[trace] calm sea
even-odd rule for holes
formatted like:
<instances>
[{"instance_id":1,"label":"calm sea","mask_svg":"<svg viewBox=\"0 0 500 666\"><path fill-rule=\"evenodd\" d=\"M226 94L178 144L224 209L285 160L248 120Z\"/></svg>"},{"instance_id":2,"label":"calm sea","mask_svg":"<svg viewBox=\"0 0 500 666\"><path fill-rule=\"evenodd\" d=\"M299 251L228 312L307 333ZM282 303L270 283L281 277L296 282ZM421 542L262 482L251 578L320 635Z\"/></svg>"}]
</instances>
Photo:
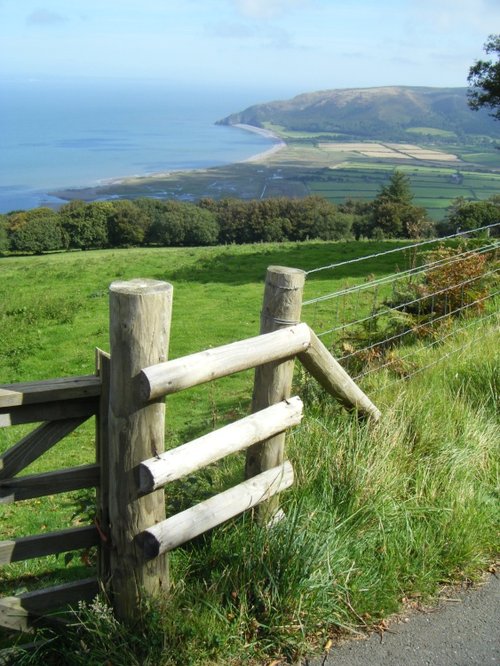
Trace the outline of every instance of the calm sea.
<instances>
[{"instance_id":1,"label":"calm sea","mask_svg":"<svg viewBox=\"0 0 500 666\"><path fill-rule=\"evenodd\" d=\"M59 201L48 193L57 188L92 185L110 178L221 165L245 159L271 146L269 139L239 129L217 126L213 123L224 116L270 98L250 90L179 89L166 84L91 82L75 84L32 81L22 83L2 82L0 94L0 212L30 208Z\"/></svg>"}]
</instances>

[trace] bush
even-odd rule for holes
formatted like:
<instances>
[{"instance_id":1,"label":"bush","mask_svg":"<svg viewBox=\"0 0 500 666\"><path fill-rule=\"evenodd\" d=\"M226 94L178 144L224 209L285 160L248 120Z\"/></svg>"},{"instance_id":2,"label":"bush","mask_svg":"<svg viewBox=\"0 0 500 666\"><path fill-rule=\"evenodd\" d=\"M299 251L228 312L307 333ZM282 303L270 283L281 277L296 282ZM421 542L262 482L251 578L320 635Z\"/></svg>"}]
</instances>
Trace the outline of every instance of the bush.
<instances>
[{"instance_id":1,"label":"bush","mask_svg":"<svg viewBox=\"0 0 500 666\"><path fill-rule=\"evenodd\" d=\"M39 254L47 251L67 248L67 239L63 231L58 214L49 208L39 208L25 212L15 213L7 218L11 250Z\"/></svg>"},{"instance_id":2,"label":"bush","mask_svg":"<svg viewBox=\"0 0 500 666\"><path fill-rule=\"evenodd\" d=\"M469 201L461 197L456 199L448 211L445 220L439 224L439 230L442 236L475 229L500 222L500 197L494 196L487 200L483 201ZM491 235L497 236L500 235L500 229L497 227L491 230Z\"/></svg>"},{"instance_id":3,"label":"bush","mask_svg":"<svg viewBox=\"0 0 500 666\"><path fill-rule=\"evenodd\" d=\"M7 228L7 217L4 215L0 215L0 254L8 250L10 245Z\"/></svg>"},{"instance_id":4,"label":"bush","mask_svg":"<svg viewBox=\"0 0 500 666\"><path fill-rule=\"evenodd\" d=\"M173 201L157 202L149 210L153 215L147 238L147 242L164 246L186 246L213 245L218 242L219 234L219 227L215 215L208 210L195 205Z\"/></svg>"},{"instance_id":5,"label":"bush","mask_svg":"<svg viewBox=\"0 0 500 666\"><path fill-rule=\"evenodd\" d=\"M109 202L104 202L86 203L77 199L63 206L60 210L60 214L61 224L68 238L68 243L70 248L80 249L101 248L108 246L108 220L113 210L113 204Z\"/></svg>"},{"instance_id":6,"label":"bush","mask_svg":"<svg viewBox=\"0 0 500 666\"><path fill-rule=\"evenodd\" d=\"M149 224L149 219L141 208L131 201L125 200L113 202L111 211L107 219L109 243L114 247L127 246L136 246L144 243Z\"/></svg>"}]
</instances>

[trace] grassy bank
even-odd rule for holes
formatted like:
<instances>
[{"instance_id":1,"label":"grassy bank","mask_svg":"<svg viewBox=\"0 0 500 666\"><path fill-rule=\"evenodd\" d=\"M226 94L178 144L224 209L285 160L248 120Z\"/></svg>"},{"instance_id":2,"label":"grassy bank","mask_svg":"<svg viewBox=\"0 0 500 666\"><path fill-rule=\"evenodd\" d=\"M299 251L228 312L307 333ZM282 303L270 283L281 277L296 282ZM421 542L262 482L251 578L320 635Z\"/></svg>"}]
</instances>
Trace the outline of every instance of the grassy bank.
<instances>
[{"instance_id":1,"label":"grassy bank","mask_svg":"<svg viewBox=\"0 0 500 666\"><path fill-rule=\"evenodd\" d=\"M18 663L73 664L224 664L265 663L279 657L288 660L321 647L340 630L355 632L379 622L404 601L434 594L442 582L475 576L499 548L498 498L500 425L497 414L500 374L494 326L461 333L466 350L404 383L371 385L371 395L384 414L379 426L360 425L297 374L296 390L306 401L306 418L288 439L288 453L296 472L296 484L282 495L287 518L270 531L258 528L245 515L176 550L171 557L174 585L170 599L151 603L133 631L119 625L101 605L82 609L76 626L34 654L16 657ZM175 290L171 357L256 334L265 269L270 263L310 268L395 245L378 243L307 243L205 249L108 251L1 260L4 279L1 286L2 383L93 371L92 347L107 347L107 285L114 279L149 277L173 281ZM252 374L247 373L169 398L167 409L169 445L174 445L248 411ZM83 518L85 493L75 493L1 507L4 538L64 527ZM77 556L65 567L64 558L46 558L4 568L0 573L2 595L87 574ZM213 466L185 482L173 484L168 493L169 512L184 508L242 479L244 458L237 454L221 466ZM92 423L58 445L28 472L93 461ZM318 274L307 283L307 298L360 278L361 269L380 275L391 273L402 259L389 254L380 265L344 267L341 275ZM0 451L20 437L21 427L1 430ZM443 354L444 347L430 349L425 364Z\"/></svg>"}]
</instances>

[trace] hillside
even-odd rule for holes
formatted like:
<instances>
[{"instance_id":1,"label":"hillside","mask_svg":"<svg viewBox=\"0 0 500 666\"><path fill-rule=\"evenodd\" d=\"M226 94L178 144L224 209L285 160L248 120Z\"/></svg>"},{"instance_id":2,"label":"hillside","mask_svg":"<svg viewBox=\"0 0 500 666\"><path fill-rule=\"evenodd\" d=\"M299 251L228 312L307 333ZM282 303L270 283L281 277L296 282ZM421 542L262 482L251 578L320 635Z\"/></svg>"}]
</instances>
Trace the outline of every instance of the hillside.
<instances>
[{"instance_id":1,"label":"hillside","mask_svg":"<svg viewBox=\"0 0 500 666\"><path fill-rule=\"evenodd\" d=\"M343 138L400 140L415 138L415 131L445 137L450 131L454 139L463 138L467 135L484 135L500 138L500 123L496 123L486 112L472 112L467 105L467 88L441 88L394 86L389 87L345 89L337 89L301 94L289 100L277 101L252 106L238 113L234 113L219 121L218 124L233 125L241 123L262 127L268 124L282 127L288 131L322 132L340 134Z\"/></svg>"}]
</instances>

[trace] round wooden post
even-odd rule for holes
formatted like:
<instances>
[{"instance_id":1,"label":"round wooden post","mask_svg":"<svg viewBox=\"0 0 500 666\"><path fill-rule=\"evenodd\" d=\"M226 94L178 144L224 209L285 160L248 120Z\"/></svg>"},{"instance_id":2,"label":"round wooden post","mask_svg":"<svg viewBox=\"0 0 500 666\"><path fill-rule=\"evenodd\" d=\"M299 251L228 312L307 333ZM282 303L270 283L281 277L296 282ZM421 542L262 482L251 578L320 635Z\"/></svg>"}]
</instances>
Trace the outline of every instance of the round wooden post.
<instances>
[{"instance_id":1,"label":"round wooden post","mask_svg":"<svg viewBox=\"0 0 500 666\"><path fill-rule=\"evenodd\" d=\"M136 619L142 594L155 595L168 589L168 563L164 555L146 563L135 537L142 531L165 519L165 503L163 489L141 496L138 489L138 464L164 450L164 434L165 406L163 398L144 404L139 397L137 386L137 375L143 368L167 360L173 288L170 284L154 280L137 279L126 282L120 280L110 285L110 390L108 424L109 453L108 458L109 479L108 483L110 534L110 594L115 612L119 618L132 621Z\"/></svg>"},{"instance_id":2,"label":"round wooden post","mask_svg":"<svg viewBox=\"0 0 500 666\"><path fill-rule=\"evenodd\" d=\"M267 270L261 321L260 333L268 333L300 322L305 274L302 270L278 266L270 266ZM258 411L290 397L293 375L294 359L286 361L273 362L257 367L255 371L252 411ZM245 476L248 479L283 463L284 451L285 433L281 433L247 449ZM279 496L275 496L256 508L258 519L265 522L275 515L279 506Z\"/></svg>"}]
</instances>

